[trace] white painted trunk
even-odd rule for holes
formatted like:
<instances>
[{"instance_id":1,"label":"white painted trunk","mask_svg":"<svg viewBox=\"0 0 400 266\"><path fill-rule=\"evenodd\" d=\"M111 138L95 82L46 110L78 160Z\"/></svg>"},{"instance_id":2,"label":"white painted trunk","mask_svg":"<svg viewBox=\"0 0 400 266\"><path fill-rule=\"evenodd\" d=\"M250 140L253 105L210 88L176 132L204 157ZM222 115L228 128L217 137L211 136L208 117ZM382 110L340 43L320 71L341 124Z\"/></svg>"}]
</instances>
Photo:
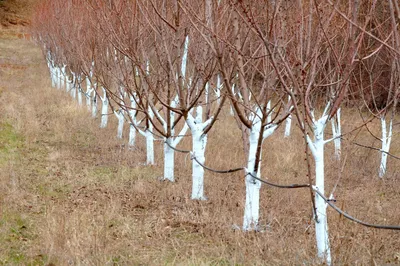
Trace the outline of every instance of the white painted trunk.
<instances>
[{"instance_id":1,"label":"white painted trunk","mask_svg":"<svg viewBox=\"0 0 400 266\"><path fill-rule=\"evenodd\" d=\"M147 155L147 159L146 161L147 165L154 165L154 137L152 133L153 131L153 126L150 121L148 124L149 124L148 128L146 130L146 145ZM149 106L149 115L151 120L152 120L154 116L153 112Z\"/></svg>"},{"instance_id":2,"label":"white painted trunk","mask_svg":"<svg viewBox=\"0 0 400 266\"><path fill-rule=\"evenodd\" d=\"M93 90L91 84L91 83L88 77L86 77L86 85L87 87L85 95L86 97L86 104L89 112L91 110L91 106L92 96L91 97Z\"/></svg>"},{"instance_id":3,"label":"white painted trunk","mask_svg":"<svg viewBox=\"0 0 400 266\"><path fill-rule=\"evenodd\" d=\"M261 182L255 179L248 174L245 179L246 193L245 207L243 225L243 231L258 230L259 210L259 202L260 194ZM247 168L250 174L260 177L259 175L260 171L256 172L254 171L255 167L255 160L257 147L259 136L260 126L253 126L250 133L249 138L249 154ZM257 124L260 125L260 123Z\"/></svg>"},{"instance_id":4,"label":"white painted trunk","mask_svg":"<svg viewBox=\"0 0 400 266\"><path fill-rule=\"evenodd\" d=\"M117 137L117 138L122 139L123 135L123 129L125 120L124 115L124 111L122 110L118 110L120 111L116 111L115 114L118 120Z\"/></svg>"},{"instance_id":5,"label":"white painted trunk","mask_svg":"<svg viewBox=\"0 0 400 266\"><path fill-rule=\"evenodd\" d=\"M272 114L271 105L271 101L268 101L267 105L267 109L266 110L268 115L267 116L267 123L271 123L272 119Z\"/></svg>"},{"instance_id":6,"label":"white painted trunk","mask_svg":"<svg viewBox=\"0 0 400 266\"><path fill-rule=\"evenodd\" d=\"M209 99L209 83L207 82L205 86L205 103L208 103Z\"/></svg>"},{"instance_id":7,"label":"white painted trunk","mask_svg":"<svg viewBox=\"0 0 400 266\"><path fill-rule=\"evenodd\" d=\"M56 69L50 64L52 63L49 63L50 75L51 81L51 85L54 89L57 85L56 78Z\"/></svg>"},{"instance_id":8,"label":"white painted trunk","mask_svg":"<svg viewBox=\"0 0 400 266\"><path fill-rule=\"evenodd\" d=\"M108 100L106 92L104 88L103 89L103 97L101 97L102 102L101 117L101 123L100 127L103 128L105 128L107 126L108 118Z\"/></svg>"},{"instance_id":9,"label":"white painted trunk","mask_svg":"<svg viewBox=\"0 0 400 266\"><path fill-rule=\"evenodd\" d=\"M168 144L172 146L173 146L173 143L172 138L169 138L165 141L169 143L164 143L164 179L169 181L174 182L174 151Z\"/></svg>"},{"instance_id":10,"label":"white painted trunk","mask_svg":"<svg viewBox=\"0 0 400 266\"><path fill-rule=\"evenodd\" d=\"M77 91L76 84L76 76L73 72L72 74L73 75L72 84L72 88L70 92L73 99L76 99L76 89Z\"/></svg>"},{"instance_id":11,"label":"white painted trunk","mask_svg":"<svg viewBox=\"0 0 400 266\"><path fill-rule=\"evenodd\" d=\"M62 90L65 86L65 67L64 65L61 69L60 76L60 87Z\"/></svg>"},{"instance_id":12,"label":"white painted trunk","mask_svg":"<svg viewBox=\"0 0 400 266\"><path fill-rule=\"evenodd\" d=\"M205 161L205 152L207 141L207 136L203 131L212 120L212 118L202 123L202 107L198 106L196 109L196 118L194 119L191 114L188 114L188 117L186 121L192 133L192 155L195 159L192 160L192 193L191 198L197 200L206 200L206 197L204 195L204 170L202 166L198 162L204 165Z\"/></svg>"},{"instance_id":13,"label":"white painted trunk","mask_svg":"<svg viewBox=\"0 0 400 266\"><path fill-rule=\"evenodd\" d=\"M181 73L183 78L187 77L186 76L186 70L187 62L188 52L189 40L189 36L187 35L185 39L183 54L182 58L181 69Z\"/></svg>"},{"instance_id":14,"label":"white painted trunk","mask_svg":"<svg viewBox=\"0 0 400 266\"><path fill-rule=\"evenodd\" d=\"M331 119L332 134L334 139L335 153L335 157L338 159L340 159L341 151L341 137L340 139L341 133L341 110L340 107L337 111L336 115Z\"/></svg>"},{"instance_id":15,"label":"white painted trunk","mask_svg":"<svg viewBox=\"0 0 400 266\"><path fill-rule=\"evenodd\" d=\"M174 149L179 143L189 128L187 123L185 123L178 136L174 136L175 132L174 128L170 128L171 137L165 139L164 148L164 179L169 181L174 182ZM173 111L169 111L170 123L172 126L175 122L175 114ZM165 133L169 132L168 131L168 125L166 121L161 117L157 114L162 122ZM171 107L175 108L179 102L178 94L175 98L171 103Z\"/></svg>"},{"instance_id":16,"label":"white painted trunk","mask_svg":"<svg viewBox=\"0 0 400 266\"><path fill-rule=\"evenodd\" d=\"M221 79L219 73L217 76L217 86L215 91L217 99L218 106L220 104L221 98L220 100L221 94Z\"/></svg>"},{"instance_id":17,"label":"white painted trunk","mask_svg":"<svg viewBox=\"0 0 400 266\"><path fill-rule=\"evenodd\" d=\"M72 81L68 78L70 77L67 77L66 84L66 92L69 93L71 89L71 87Z\"/></svg>"},{"instance_id":18,"label":"white painted trunk","mask_svg":"<svg viewBox=\"0 0 400 266\"><path fill-rule=\"evenodd\" d=\"M292 116L293 115L289 115L286 119L285 126L284 137L289 137L291 133Z\"/></svg>"},{"instance_id":19,"label":"white painted trunk","mask_svg":"<svg viewBox=\"0 0 400 266\"><path fill-rule=\"evenodd\" d=\"M381 117L382 138L382 144L381 151L382 149L381 156L381 160L379 172L379 178L383 178L386 173L387 165L387 159L390 148L392 136L393 126L393 122L392 118L390 121L389 128L388 130L387 127L385 117Z\"/></svg>"},{"instance_id":20,"label":"white painted trunk","mask_svg":"<svg viewBox=\"0 0 400 266\"><path fill-rule=\"evenodd\" d=\"M92 103L92 116L94 119L97 115L97 111L98 107L97 105L98 101L97 94L94 90L93 94Z\"/></svg>"},{"instance_id":21,"label":"white painted trunk","mask_svg":"<svg viewBox=\"0 0 400 266\"><path fill-rule=\"evenodd\" d=\"M315 222L318 257L327 261L328 265L330 265L331 257L330 250L328 229L327 212L326 208L327 208L326 202L317 194L315 196L315 201L318 220ZM324 143L321 141L315 141L316 151L318 155L315 159L316 182L316 186L320 192L324 194L324 159L323 155L324 151Z\"/></svg>"},{"instance_id":22,"label":"white painted trunk","mask_svg":"<svg viewBox=\"0 0 400 266\"><path fill-rule=\"evenodd\" d=\"M62 77L61 68L57 67L57 89L61 89L61 81Z\"/></svg>"},{"instance_id":23,"label":"white painted trunk","mask_svg":"<svg viewBox=\"0 0 400 266\"><path fill-rule=\"evenodd\" d=\"M57 71L59 71L57 66L56 65L53 69L54 73L54 77L55 87L57 90L59 87L59 78L58 80L59 76L59 72Z\"/></svg>"},{"instance_id":24,"label":"white painted trunk","mask_svg":"<svg viewBox=\"0 0 400 266\"><path fill-rule=\"evenodd\" d=\"M255 166L257 147L260 135L260 130L263 130L262 135L263 141L267 138L273 134L277 127L277 125L273 124L268 125L263 129L261 129L261 122L260 118L262 115L261 111L258 107L256 114L258 115L252 115L248 118L253 121L252 127L250 131L249 138L249 154L247 166L247 171L252 174L247 174L245 180L246 192L245 209L244 214L243 227L243 231L258 230L259 210L260 190L261 186L261 182L255 179L251 175L256 176L260 178L261 165L259 163L257 172L255 172ZM260 155L260 162L261 160L261 153ZM267 108L270 108L270 104Z\"/></svg>"},{"instance_id":25,"label":"white painted trunk","mask_svg":"<svg viewBox=\"0 0 400 266\"><path fill-rule=\"evenodd\" d=\"M134 126L135 125L130 124L129 131L129 136L128 145L131 149L132 148L135 146L136 138L136 130Z\"/></svg>"},{"instance_id":26,"label":"white painted trunk","mask_svg":"<svg viewBox=\"0 0 400 266\"><path fill-rule=\"evenodd\" d=\"M233 116L234 116L234 111L231 103L230 106L230 115ZM232 84L232 88L231 89L234 96L235 94L235 84Z\"/></svg>"},{"instance_id":27,"label":"white painted trunk","mask_svg":"<svg viewBox=\"0 0 400 266\"><path fill-rule=\"evenodd\" d=\"M133 147L135 146L136 136L136 127L135 129L136 121L136 104L135 100L131 95L130 99L131 103L131 107L132 109L128 111L128 115L129 115L131 120L129 134L129 139L128 143L129 147Z\"/></svg>"},{"instance_id":28,"label":"white painted trunk","mask_svg":"<svg viewBox=\"0 0 400 266\"><path fill-rule=\"evenodd\" d=\"M285 123L285 127L284 136L286 138L290 136L291 132L292 117L291 113L286 119ZM288 98L288 102L289 104L291 100L291 96L289 94Z\"/></svg>"},{"instance_id":29,"label":"white painted trunk","mask_svg":"<svg viewBox=\"0 0 400 266\"><path fill-rule=\"evenodd\" d=\"M77 92L78 100L78 105L81 106L82 106L83 101L82 100L82 95L81 80L81 76L79 75L77 76L78 80Z\"/></svg>"},{"instance_id":30,"label":"white painted trunk","mask_svg":"<svg viewBox=\"0 0 400 266\"><path fill-rule=\"evenodd\" d=\"M204 170L202 166L198 164L197 160L193 160L192 165L192 194L191 198L198 200L206 200L206 197L204 195ZM196 127L195 129L191 129L192 133L193 151L193 155L201 164L205 164L205 151L207 140L207 135L204 135L201 127Z\"/></svg>"},{"instance_id":31,"label":"white painted trunk","mask_svg":"<svg viewBox=\"0 0 400 266\"><path fill-rule=\"evenodd\" d=\"M327 205L323 198L316 193L315 196L315 202L316 212L315 227L317 247L317 253L319 258L324 261L329 265L331 265L331 254L330 249L328 229L327 210ZM326 115L322 117L317 121L314 121L313 130L314 135L314 139L313 143L308 137L308 144L313 155L315 162L316 183L316 187L323 195L324 193L324 148L325 143L324 136L324 131L328 116Z\"/></svg>"}]
</instances>

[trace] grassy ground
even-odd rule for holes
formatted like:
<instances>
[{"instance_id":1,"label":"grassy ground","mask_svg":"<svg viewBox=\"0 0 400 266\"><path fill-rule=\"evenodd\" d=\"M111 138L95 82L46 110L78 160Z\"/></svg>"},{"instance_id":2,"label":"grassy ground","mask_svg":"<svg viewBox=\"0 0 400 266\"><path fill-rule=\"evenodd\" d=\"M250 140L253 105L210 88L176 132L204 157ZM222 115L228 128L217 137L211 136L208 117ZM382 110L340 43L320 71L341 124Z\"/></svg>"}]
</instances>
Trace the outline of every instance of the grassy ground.
<instances>
[{"instance_id":1,"label":"grassy ground","mask_svg":"<svg viewBox=\"0 0 400 266\"><path fill-rule=\"evenodd\" d=\"M202 202L190 201L190 159L184 155L176 155L176 183L160 182L158 178L162 175L162 143L156 143L156 167L142 166L145 159L143 140L139 137L136 150L125 149L126 140L116 140L116 122L113 116L107 129L99 130L99 119L92 119L85 108L79 108L66 93L50 87L48 72L40 51L34 44L3 28L0 40L0 265L315 265L315 244L308 191L283 191L263 186L261 194L261 223L266 231L258 233L244 233L234 228L241 224L244 205L244 178L242 174L216 175L207 172L205 190L209 200ZM350 144L354 140L367 144L378 144L364 132L348 136L344 144L341 167L333 157L333 145L329 145L326 152L327 192L333 187L343 163L342 179L336 191L339 206L357 217L374 223L400 224L399 194L400 188L399 163L390 158L387 178L383 181L377 178L379 154ZM329 210L330 233L334 263L340 265L400 264L400 232L367 229L349 221ZM272 181L283 183L306 183L302 141L297 131L290 139L284 139L281 128L276 134L265 142L262 172ZM228 112L210 134L206 157L208 166L223 169L244 165L239 133ZM352 121L360 121L355 110L344 110L344 130L352 129ZM392 148L393 154L400 154L400 138L397 125ZM185 139L181 147L190 149L190 139ZM378 124L372 124L371 129L378 134Z\"/></svg>"}]
</instances>

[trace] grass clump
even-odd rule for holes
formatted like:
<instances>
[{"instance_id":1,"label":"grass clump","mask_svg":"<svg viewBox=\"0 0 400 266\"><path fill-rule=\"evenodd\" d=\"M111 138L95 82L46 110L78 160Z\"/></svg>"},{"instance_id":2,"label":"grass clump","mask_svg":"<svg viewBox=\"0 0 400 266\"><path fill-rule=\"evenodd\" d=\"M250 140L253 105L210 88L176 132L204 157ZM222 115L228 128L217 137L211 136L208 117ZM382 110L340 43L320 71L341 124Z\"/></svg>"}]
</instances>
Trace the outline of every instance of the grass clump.
<instances>
[{"instance_id":1,"label":"grass clump","mask_svg":"<svg viewBox=\"0 0 400 266\"><path fill-rule=\"evenodd\" d=\"M7 161L14 160L18 159L19 155L19 148L23 147L24 142L24 138L16 132L12 125L8 123L0 123L0 165L4 165Z\"/></svg>"},{"instance_id":2,"label":"grass clump","mask_svg":"<svg viewBox=\"0 0 400 266\"><path fill-rule=\"evenodd\" d=\"M0 245L2 248L2 252L0 252L0 265L43 265L47 259L44 255L30 257L27 251L32 242L38 237L34 234L34 229L28 218L24 217L20 214L14 211L9 210L1 212L0 223Z\"/></svg>"}]
</instances>

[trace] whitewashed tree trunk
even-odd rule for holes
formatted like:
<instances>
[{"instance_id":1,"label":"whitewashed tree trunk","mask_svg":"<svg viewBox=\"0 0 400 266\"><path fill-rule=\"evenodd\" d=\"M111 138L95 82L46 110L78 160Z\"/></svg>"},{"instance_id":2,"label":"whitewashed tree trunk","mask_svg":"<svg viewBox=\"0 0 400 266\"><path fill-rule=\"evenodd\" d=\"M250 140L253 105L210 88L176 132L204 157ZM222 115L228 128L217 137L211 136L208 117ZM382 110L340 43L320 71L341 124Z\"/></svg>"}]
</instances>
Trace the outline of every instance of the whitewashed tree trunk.
<instances>
[{"instance_id":1,"label":"whitewashed tree trunk","mask_svg":"<svg viewBox=\"0 0 400 266\"><path fill-rule=\"evenodd\" d=\"M83 101L82 100L82 95L81 80L82 82L81 78L81 74L77 75L78 86L77 87L78 105L81 106L82 106Z\"/></svg>"},{"instance_id":2,"label":"whitewashed tree trunk","mask_svg":"<svg viewBox=\"0 0 400 266\"><path fill-rule=\"evenodd\" d=\"M341 111L340 107L337 111L336 115L331 119L332 134L334 139L335 152L335 156L338 160L340 159L341 151Z\"/></svg>"},{"instance_id":3,"label":"whitewashed tree trunk","mask_svg":"<svg viewBox=\"0 0 400 266\"><path fill-rule=\"evenodd\" d=\"M77 91L76 82L77 84L76 80L76 76L75 73L72 72L72 88L70 92L73 99L76 99L76 89Z\"/></svg>"},{"instance_id":4,"label":"whitewashed tree trunk","mask_svg":"<svg viewBox=\"0 0 400 266\"><path fill-rule=\"evenodd\" d=\"M65 70L66 70L65 64L62 68L61 66L60 77L60 89L61 89L65 88L65 84L66 74Z\"/></svg>"},{"instance_id":5,"label":"whitewashed tree trunk","mask_svg":"<svg viewBox=\"0 0 400 266\"><path fill-rule=\"evenodd\" d=\"M292 117L291 113L286 119L285 123L285 127L284 136L286 138L290 136L291 132ZM288 101L290 104L291 99L290 94L288 97Z\"/></svg>"},{"instance_id":6,"label":"whitewashed tree trunk","mask_svg":"<svg viewBox=\"0 0 400 266\"><path fill-rule=\"evenodd\" d=\"M62 67L59 67L59 81L58 79L59 85L59 89L63 89L62 84L63 86L63 74Z\"/></svg>"},{"instance_id":7,"label":"whitewashed tree trunk","mask_svg":"<svg viewBox=\"0 0 400 266\"><path fill-rule=\"evenodd\" d=\"M66 82L66 87L65 85L66 89L66 92L69 93L71 89L72 79L71 81L69 77L67 77Z\"/></svg>"},{"instance_id":8,"label":"whitewashed tree trunk","mask_svg":"<svg viewBox=\"0 0 400 266\"><path fill-rule=\"evenodd\" d=\"M108 118L108 99L107 94L105 89L103 87L103 97L100 97L102 102L101 117L101 123L100 128L105 128L107 126Z\"/></svg>"},{"instance_id":9,"label":"whitewashed tree trunk","mask_svg":"<svg viewBox=\"0 0 400 266\"><path fill-rule=\"evenodd\" d=\"M320 119L316 121L313 118L313 126L314 142L307 136L308 144L312 153L315 163L316 183L315 188L323 194L324 194L324 146L328 142L324 140L324 132L325 128L328 118L328 117L325 113ZM317 248L317 253L319 258L323 260L329 265L331 265L331 254L330 249L328 229L327 210L327 205L323 198L316 193L315 194L315 206L316 210L315 219L315 225Z\"/></svg>"},{"instance_id":10,"label":"whitewashed tree trunk","mask_svg":"<svg viewBox=\"0 0 400 266\"><path fill-rule=\"evenodd\" d=\"M173 137L175 133L174 127L170 129L172 137L165 138L164 149L164 175L163 179L174 183L174 152L175 152L173 148L176 148L179 143L189 128L187 123L185 123L178 136ZM171 127L175 122L175 114L173 111L169 111L170 121ZM171 103L171 105L174 109L179 102L178 96L177 95ZM168 126L166 122L160 116L160 120L163 121L163 127L166 134L168 131Z\"/></svg>"},{"instance_id":11,"label":"whitewashed tree trunk","mask_svg":"<svg viewBox=\"0 0 400 266\"><path fill-rule=\"evenodd\" d=\"M114 111L114 113L116 116L118 120L117 134L117 138L122 139L123 135L123 130L125 119L124 115L124 111L121 109Z\"/></svg>"},{"instance_id":12,"label":"whitewashed tree trunk","mask_svg":"<svg viewBox=\"0 0 400 266\"><path fill-rule=\"evenodd\" d=\"M98 104L98 100L96 91L95 89L93 93L92 104L92 116L94 119L97 115L98 106L97 106Z\"/></svg>"},{"instance_id":13,"label":"whitewashed tree trunk","mask_svg":"<svg viewBox=\"0 0 400 266\"><path fill-rule=\"evenodd\" d=\"M271 123L272 119L272 114L271 105L271 101L268 101L266 111L268 115L267 116L267 123Z\"/></svg>"},{"instance_id":14,"label":"whitewashed tree trunk","mask_svg":"<svg viewBox=\"0 0 400 266\"><path fill-rule=\"evenodd\" d=\"M51 83L53 88L56 88L57 84L56 79L56 68L54 67L53 66L51 62L50 61L48 65L49 65L51 79Z\"/></svg>"},{"instance_id":15,"label":"whitewashed tree trunk","mask_svg":"<svg viewBox=\"0 0 400 266\"><path fill-rule=\"evenodd\" d=\"M187 59L188 55L189 38L188 34L185 39L184 48L182 59L181 70L183 78L185 78L186 74Z\"/></svg>"},{"instance_id":16,"label":"whitewashed tree trunk","mask_svg":"<svg viewBox=\"0 0 400 266\"><path fill-rule=\"evenodd\" d=\"M215 91L217 99L218 106L220 104L221 98L221 91L222 87L220 75L218 73L217 78L217 83Z\"/></svg>"},{"instance_id":17,"label":"whitewashed tree trunk","mask_svg":"<svg viewBox=\"0 0 400 266\"><path fill-rule=\"evenodd\" d=\"M145 133L146 141L147 158L146 161L147 165L153 165L155 164L154 159L154 141L153 130L153 126L151 122L148 122L148 126ZM154 116L154 114L150 107L149 106L149 110L148 110L150 118L148 119L152 120Z\"/></svg>"},{"instance_id":18,"label":"whitewashed tree trunk","mask_svg":"<svg viewBox=\"0 0 400 266\"><path fill-rule=\"evenodd\" d=\"M196 109L196 119L189 113L186 121L192 133L192 156L197 159L192 161L192 193L191 198L198 200L205 200L207 199L204 194L204 169L197 161L204 165L205 161L205 152L207 141L207 135L203 133L206 128L212 121L213 117L202 123L202 107L198 106Z\"/></svg>"},{"instance_id":19,"label":"whitewashed tree trunk","mask_svg":"<svg viewBox=\"0 0 400 266\"><path fill-rule=\"evenodd\" d=\"M55 84L55 88L58 89L59 87L59 76L58 67L56 66L55 65L53 69L54 69Z\"/></svg>"},{"instance_id":20,"label":"whitewashed tree trunk","mask_svg":"<svg viewBox=\"0 0 400 266\"><path fill-rule=\"evenodd\" d=\"M86 77L86 91L85 95L86 99L86 104L89 112L91 109L92 95L93 89L90 81L88 77Z\"/></svg>"},{"instance_id":21,"label":"whitewashed tree trunk","mask_svg":"<svg viewBox=\"0 0 400 266\"><path fill-rule=\"evenodd\" d=\"M57 67L57 89L61 89L61 88L62 72L60 67Z\"/></svg>"},{"instance_id":22,"label":"whitewashed tree trunk","mask_svg":"<svg viewBox=\"0 0 400 266\"><path fill-rule=\"evenodd\" d=\"M245 207L243 225L243 231L258 230L259 210L259 202L261 183L260 181L255 179L248 174L245 179L246 192ZM261 124L258 118L258 123L253 123L253 126L249 135L249 155L248 159L247 168L250 173L255 176L260 177L260 171L254 172L255 164L255 159L260 129L261 131Z\"/></svg>"},{"instance_id":23,"label":"whitewashed tree trunk","mask_svg":"<svg viewBox=\"0 0 400 266\"><path fill-rule=\"evenodd\" d=\"M123 130L125 119L125 112L123 109L119 109L119 110L114 111L114 113L118 120L117 137L117 138L122 139L123 135ZM124 99L126 95L123 88L121 86L119 91L121 99L121 106L125 105L124 104Z\"/></svg>"},{"instance_id":24,"label":"whitewashed tree trunk","mask_svg":"<svg viewBox=\"0 0 400 266\"><path fill-rule=\"evenodd\" d=\"M131 109L128 112L128 116L129 114L131 122L130 124L129 133L129 137L128 146L131 148L135 146L136 136L136 127L135 129L136 123L136 111L137 105L135 100L133 96L130 96L131 105Z\"/></svg>"},{"instance_id":25,"label":"whitewashed tree trunk","mask_svg":"<svg viewBox=\"0 0 400 266\"><path fill-rule=\"evenodd\" d=\"M173 146L173 141L171 137L164 140L169 143L164 143L164 175L163 179L172 182L174 182L174 151L170 146L174 147Z\"/></svg>"},{"instance_id":26,"label":"whitewashed tree trunk","mask_svg":"<svg viewBox=\"0 0 400 266\"><path fill-rule=\"evenodd\" d=\"M231 103L230 106L230 115L233 116L234 116L234 111ZM231 90L232 90L233 95L235 95L235 83L233 83L232 86Z\"/></svg>"},{"instance_id":27,"label":"whitewashed tree trunk","mask_svg":"<svg viewBox=\"0 0 400 266\"><path fill-rule=\"evenodd\" d=\"M291 127L292 119L292 115L290 115L286 118L285 125L284 137L289 137L291 133Z\"/></svg>"},{"instance_id":28,"label":"whitewashed tree trunk","mask_svg":"<svg viewBox=\"0 0 400 266\"><path fill-rule=\"evenodd\" d=\"M381 119L382 137L381 142L382 140L381 155L381 160L379 172L379 177L382 178L386 174L387 164L387 159L390 148L392 138L393 126L393 118L391 118L389 124L389 128L387 128L386 120L384 116L382 116Z\"/></svg>"},{"instance_id":29,"label":"whitewashed tree trunk","mask_svg":"<svg viewBox=\"0 0 400 266\"><path fill-rule=\"evenodd\" d=\"M180 141L182 137L180 136L174 138L174 128L170 128L171 136L164 139L164 174L163 179L174 183L174 149ZM185 80L188 54L189 38L188 34L185 38L184 48L182 57L181 68L181 72L184 82ZM172 111L168 111L167 114L169 117L170 125L168 125L166 121L157 113L156 114L161 122L162 121L164 131L168 134L168 127L173 125L175 121L175 113ZM172 107L176 107L179 102L178 95L170 103ZM186 134L187 127L186 123L180 134ZM176 79L178 76L176 74ZM189 85L190 87L190 80Z\"/></svg>"},{"instance_id":30,"label":"whitewashed tree trunk","mask_svg":"<svg viewBox=\"0 0 400 266\"><path fill-rule=\"evenodd\" d=\"M261 186L261 182L255 179L250 175L253 175L260 178L260 172L261 166L259 163L257 173L255 170L255 166L257 147L260 135L260 131L263 130L263 134L262 135L263 141L267 138L273 134L277 127L278 126L274 124L270 124L265 127L261 130L261 122L260 118L262 115L260 108L257 108L256 116L255 114L250 115L250 120L253 121L249 136L249 154L247 166L247 170L249 174L246 175L245 183L246 187L246 196L243 226L243 231L258 230L259 210L260 190Z\"/></svg>"}]
</instances>

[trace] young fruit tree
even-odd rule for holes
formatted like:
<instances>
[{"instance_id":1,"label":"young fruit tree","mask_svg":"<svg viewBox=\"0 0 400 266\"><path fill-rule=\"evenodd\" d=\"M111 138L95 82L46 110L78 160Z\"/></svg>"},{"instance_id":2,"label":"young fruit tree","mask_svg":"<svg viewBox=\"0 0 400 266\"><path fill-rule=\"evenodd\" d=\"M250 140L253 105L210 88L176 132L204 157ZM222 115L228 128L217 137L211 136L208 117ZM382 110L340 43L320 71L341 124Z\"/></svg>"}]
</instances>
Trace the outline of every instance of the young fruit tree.
<instances>
[{"instance_id":1,"label":"young fruit tree","mask_svg":"<svg viewBox=\"0 0 400 266\"><path fill-rule=\"evenodd\" d=\"M304 135L310 184L314 184L310 190L312 196L314 190L318 191L312 199L316 232L317 252L318 257L330 265L332 261L328 233L327 205L325 199L321 195L325 194L324 154L326 144L340 137L336 134L333 138L326 140L323 135L327 124L338 113L341 104L347 95L349 80L353 72L354 63L364 36L364 31L354 25L368 25L370 18L375 13L374 5L370 6L365 5L361 6L359 2L349 2L346 6L334 5L329 2L325 3L299 1L290 4L278 1L273 18L274 25L285 25L274 31L267 31L259 25L272 25L262 21L266 16L257 16L259 7L245 5L241 2L237 4L248 24L261 40L281 85L292 100L293 112L300 128ZM312 179L307 149L311 150L315 168L315 184ZM287 11L282 14L277 12L278 9ZM360 16L365 12L368 16ZM340 8L346 9L343 13Z\"/></svg>"}]
</instances>

